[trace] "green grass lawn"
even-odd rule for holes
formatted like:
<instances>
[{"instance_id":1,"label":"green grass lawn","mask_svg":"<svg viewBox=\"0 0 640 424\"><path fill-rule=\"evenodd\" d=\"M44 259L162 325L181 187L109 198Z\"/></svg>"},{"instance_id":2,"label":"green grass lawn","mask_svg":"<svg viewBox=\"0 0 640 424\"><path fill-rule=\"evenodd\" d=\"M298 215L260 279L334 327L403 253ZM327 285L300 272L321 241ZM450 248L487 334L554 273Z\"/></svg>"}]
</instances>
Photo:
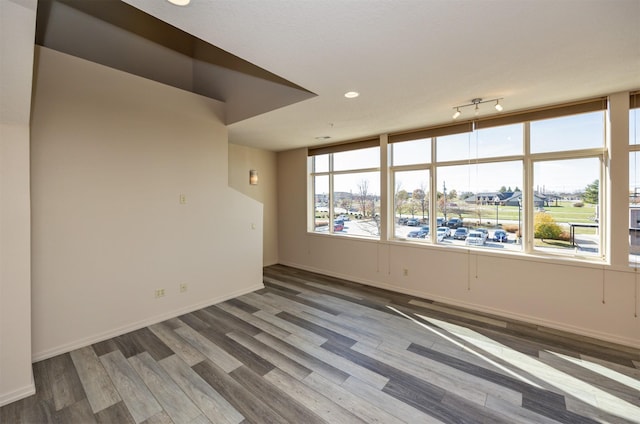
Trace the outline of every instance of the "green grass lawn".
<instances>
[{"instance_id":1,"label":"green grass lawn","mask_svg":"<svg viewBox=\"0 0 640 424\"><path fill-rule=\"evenodd\" d=\"M570 223L592 223L596 212L595 205L586 204L582 207L576 207L570 202L559 202L555 207L555 203L551 206L545 207L545 213L550 214L558 224ZM487 222L495 223L496 217L496 206L480 206L476 210L463 214L463 218L473 220L479 220L483 224ZM519 211L517 206L497 206L498 222L509 221L517 221L519 216ZM595 231L587 229L579 229L582 231ZM522 217L522 212L520 212L520 217Z\"/></svg>"}]
</instances>

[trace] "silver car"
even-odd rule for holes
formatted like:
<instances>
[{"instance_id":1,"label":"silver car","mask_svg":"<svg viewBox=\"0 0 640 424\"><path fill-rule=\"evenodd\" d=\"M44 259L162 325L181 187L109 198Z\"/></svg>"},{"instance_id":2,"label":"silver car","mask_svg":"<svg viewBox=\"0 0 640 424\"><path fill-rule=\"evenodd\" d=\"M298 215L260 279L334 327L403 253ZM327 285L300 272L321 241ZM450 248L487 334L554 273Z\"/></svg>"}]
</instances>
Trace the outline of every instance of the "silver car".
<instances>
[{"instance_id":1,"label":"silver car","mask_svg":"<svg viewBox=\"0 0 640 424\"><path fill-rule=\"evenodd\" d=\"M485 244L485 237L483 233L479 231L470 231L465 240L465 244L468 245L472 245L481 246Z\"/></svg>"}]
</instances>

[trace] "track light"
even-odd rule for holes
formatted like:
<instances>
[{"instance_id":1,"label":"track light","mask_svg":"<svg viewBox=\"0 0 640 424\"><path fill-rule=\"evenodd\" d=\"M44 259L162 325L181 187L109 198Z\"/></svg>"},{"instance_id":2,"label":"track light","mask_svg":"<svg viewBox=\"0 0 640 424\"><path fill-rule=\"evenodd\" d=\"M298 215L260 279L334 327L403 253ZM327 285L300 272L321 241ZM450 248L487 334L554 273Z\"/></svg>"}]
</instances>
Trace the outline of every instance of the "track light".
<instances>
[{"instance_id":1,"label":"track light","mask_svg":"<svg viewBox=\"0 0 640 424\"><path fill-rule=\"evenodd\" d=\"M468 107L471 106L475 106L474 111L476 116L480 113L479 105L484 103L495 102L495 109L499 112L503 111L503 106L499 102L503 98L497 98L488 100L484 100L481 98L475 98L471 100L470 99L470 103L456 106L452 108L456 110L451 118L456 119L461 116L460 108Z\"/></svg>"}]
</instances>

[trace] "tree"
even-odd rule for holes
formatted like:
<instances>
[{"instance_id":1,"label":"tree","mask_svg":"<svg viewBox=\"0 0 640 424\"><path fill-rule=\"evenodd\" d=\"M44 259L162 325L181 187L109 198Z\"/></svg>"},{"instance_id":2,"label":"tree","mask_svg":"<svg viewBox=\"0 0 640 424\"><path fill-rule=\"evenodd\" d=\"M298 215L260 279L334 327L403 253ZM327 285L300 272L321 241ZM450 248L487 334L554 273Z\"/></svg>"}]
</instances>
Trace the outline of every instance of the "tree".
<instances>
[{"instance_id":1,"label":"tree","mask_svg":"<svg viewBox=\"0 0 640 424\"><path fill-rule=\"evenodd\" d=\"M418 188L413 191L412 196L412 197L420 207L422 211L422 217L424 220L425 216L425 212L428 206L428 199L425 190L422 188Z\"/></svg>"},{"instance_id":2,"label":"tree","mask_svg":"<svg viewBox=\"0 0 640 424\"><path fill-rule=\"evenodd\" d=\"M366 217L367 204L368 192L368 187L369 183L368 180L362 180L357 184L358 190L358 201L360 204L363 217Z\"/></svg>"},{"instance_id":3,"label":"tree","mask_svg":"<svg viewBox=\"0 0 640 424\"><path fill-rule=\"evenodd\" d=\"M584 193L582 197L585 203L596 204L598 203L599 195L599 180L595 180L595 181L587 186Z\"/></svg>"},{"instance_id":4,"label":"tree","mask_svg":"<svg viewBox=\"0 0 640 424\"><path fill-rule=\"evenodd\" d=\"M402 216L402 211L404 206L409 198L409 195L407 191L403 189L399 190L400 186L398 186L396 191L395 202L395 206L400 215L401 218Z\"/></svg>"},{"instance_id":5,"label":"tree","mask_svg":"<svg viewBox=\"0 0 640 424\"><path fill-rule=\"evenodd\" d=\"M500 193L504 193L507 192L507 188L504 186L502 186L499 190Z\"/></svg>"},{"instance_id":6,"label":"tree","mask_svg":"<svg viewBox=\"0 0 640 424\"><path fill-rule=\"evenodd\" d=\"M477 205L474 211L474 212L478 219L478 223L481 223L482 221L483 208L478 206Z\"/></svg>"},{"instance_id":7,"label":"tree","mask_svg":"<svg viewBox=\"0 0 640 424\"><path fill-rule=\"evenodd\" d=\"M418 203L413 199L412 199L407 202L407 203L408 212L410 213L412 218L416 217L415 216L415 213L418 209Z\"/></svg>"},{"instance_id":8,"label":"tree","mask_svg":"<svg viewBox=\"0 0 640 424\"><path fill-rule=\"evenodd\" d=\"M543 241L546 239L558 239L563 231L551 215L543 212L535 213L534 220L534 237L539 238Z\"/></svg>"}]
</instances>

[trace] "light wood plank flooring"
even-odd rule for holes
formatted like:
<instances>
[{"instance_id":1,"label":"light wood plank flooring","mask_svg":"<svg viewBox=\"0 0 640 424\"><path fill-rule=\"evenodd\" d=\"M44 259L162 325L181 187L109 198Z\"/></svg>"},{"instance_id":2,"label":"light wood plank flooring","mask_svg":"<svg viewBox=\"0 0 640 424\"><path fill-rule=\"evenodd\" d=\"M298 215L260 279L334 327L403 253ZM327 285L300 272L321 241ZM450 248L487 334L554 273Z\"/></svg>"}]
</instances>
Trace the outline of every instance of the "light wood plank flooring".
<instances>
[{"instance_id":1,"label":"light wood plank flooring","mask_svg":"<svg viewBox=\"0 0 640 424\"><path fill-rule=\"evenodd\" d=\"M0 422L4 424L46 423L404 423L640 423L640 350L517 322L279 265L264 268L265 289L34 364L36 395L0 408Z\"/></svg>"}]
</instances>

